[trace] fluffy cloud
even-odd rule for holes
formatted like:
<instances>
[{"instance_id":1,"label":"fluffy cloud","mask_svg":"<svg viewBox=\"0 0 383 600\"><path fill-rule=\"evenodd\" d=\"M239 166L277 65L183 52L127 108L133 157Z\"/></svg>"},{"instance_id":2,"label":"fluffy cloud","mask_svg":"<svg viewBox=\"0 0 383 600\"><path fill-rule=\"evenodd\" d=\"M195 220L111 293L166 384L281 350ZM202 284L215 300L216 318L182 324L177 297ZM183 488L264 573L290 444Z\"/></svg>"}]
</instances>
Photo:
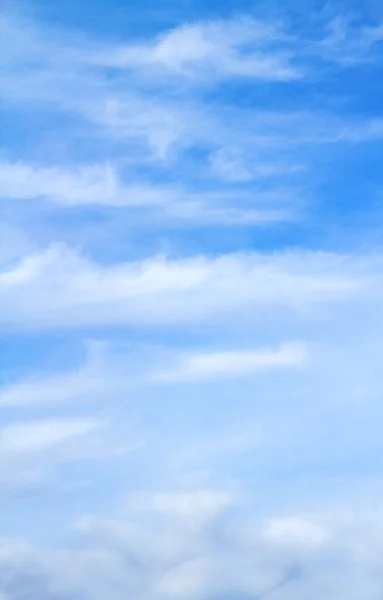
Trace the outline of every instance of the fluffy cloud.
<instances>
[{"instance_id":1,"label":"fluffy cloud","mask_svg":"<svg viewBox=\"0 0 383 600\"><path fill-rule=\"evenodd\" d=\"M78 524L87 541L86 546L73 550L55 550L48 556L45 552L3 541L0 552L0 578L4 592L13 600L21 599L27 581L31 595L42 600L50 598L65 600L72 598L101 600L106 592L111 600L123 600L128 595L136 600L207 599L211 600L265 598L270 594L281 600L336 599L358 600L362 595L370 600L378 600L383 592L381 519L379 514L333 513L294 514L282 516L268 516L245 528L234 517L235 499L229 494L206 489L186 492L171 492L142 496L137 509L135 503L124 519L86 518Z\"/></svg>"}]
</instances>

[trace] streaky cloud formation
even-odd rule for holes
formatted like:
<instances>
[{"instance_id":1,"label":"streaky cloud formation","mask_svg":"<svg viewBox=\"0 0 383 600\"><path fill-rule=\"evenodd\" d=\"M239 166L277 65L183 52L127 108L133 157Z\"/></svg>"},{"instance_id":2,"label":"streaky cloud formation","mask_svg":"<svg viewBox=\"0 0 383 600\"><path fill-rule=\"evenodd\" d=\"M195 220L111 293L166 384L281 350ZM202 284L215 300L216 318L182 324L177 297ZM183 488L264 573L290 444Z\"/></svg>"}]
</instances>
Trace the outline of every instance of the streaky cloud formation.
<instances>
[{"instance_id":1,"label":"streaky cloud formation","mask_svg":"<svg viewBox=\"0 0 383 600\"><path fill-rule=\"evenodd\" d=\"M220 20L180 26L162 36L150 45L140 45L117 49L105 55L101 55L98 59L101 64L123 68L141 68L145 65L164 69L171 73L189 78L229 78L234 76L271 80L288 80L300 77L299 71L289 64L289 58L284 46L288 44L288 37L276 27L247 18L243 18L226 22Z\"/></svg>"},{"instance_id":2,"label":"streaky cloud formation","mask_svg":"<svg viewBox=\"0 0 383 600\"><path fill-rule=\"evenodd\" d=\"M0 294L3 306L3 326L36 325L40 327L71 326L108 323L133 324L138 321L144 324L191 322L228 316L242 310L252 313L255 306L278 306L294 310L347 297L351 294L360 294L374 283L374 259L356 263L350 257L327 253L305 252L285 252L268 255L254 253L226 255L211 258L203 256L172 260L159 256L136 262L106 267L94 263L86 257L67 247L55 246L35 255L28 256L0 275ZM28 288L28 296L22 292Z\"/></svg>"},{"instance_id":3,"label":"streaky cloud formation","mask_svg":"<svg viewBox=\"0 0 383 600\"><path fill-rule=\"evenodd\" d=\"M274 350L257 350L225 351L192 355L185 357L177 369L155 375L155 379L169 382L203 380L218 377L231 377L253 372L271 369L286 368L301 364L305 358L305 350L300 344L289 344Z\"/></svg>"},{"instance_id":4,"label":"streaky cloud formation","mask_svg":"<svg viewBox=\"0 0 383 600\"><path fill-rule=\"evenodd\" d=\"M210 4L206 1L123 4L122 0L69 0L63 3L25 0L5 3L0 26L2 32L0 190L0 511L0 600L379 600L383 597L382 524L383 379L381 365L383 328L382 223L383 60L383 14L379 3L270 1Z\"/></svg>"}]
</instances>

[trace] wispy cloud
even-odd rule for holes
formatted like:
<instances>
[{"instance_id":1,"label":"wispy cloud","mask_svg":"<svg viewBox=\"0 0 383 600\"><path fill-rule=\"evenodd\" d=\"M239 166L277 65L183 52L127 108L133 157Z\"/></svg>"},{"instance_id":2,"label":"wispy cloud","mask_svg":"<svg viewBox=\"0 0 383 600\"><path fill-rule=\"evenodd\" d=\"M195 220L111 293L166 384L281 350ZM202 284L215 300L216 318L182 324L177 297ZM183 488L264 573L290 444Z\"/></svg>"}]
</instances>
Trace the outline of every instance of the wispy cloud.
<instances>
[{"instance_id":1,"label":"wispy cloud","mask_svg":"<svg viewBox=\"0 0 383 600\"><path fill-rule=\"evenodd\" d=\"M200 381L218 378L234 378L261 371L294 367L302 365L306 357L306 352L304 346L299 344L287 344L276 349L270 349L226 351L192 354L181 359L180 365L168 371L161 372L155 375L153 379L170 383L184 381Z\"/></svg>"},{"instance_id":2,"label":"wispy cloud","mask_svg":"<svg viewBox=\"0 0 383 600\"><path fill-rule=\"evenodd\" d=\"M115 169L109 165L99 165L68 169L61 169L57 167L37 167L21 163L4 163L0 163L0 183L3 197L11 199L46 199L62 205L100 204L120 206L142 206L163 204L171 197L172 191L157 189L153 187L137 187L127 188L123 186Z\"/></svg>"},{"instance_id":3,"label":"wispy cloud","mask_svg":"<svg viewBox=\"0 0 383 600\"><path fill-rule=\"evenodd\" d=\"M16 200L36 200L67 208L79 206L103 206L141 211L141 218L148 222L154 220L173 221L191 225L216 224L262 224L295 219L298 213L297 204L289 196L289 190L274 191L274 194L261 191L251 194L250 190L216 191L202 191L188 190L180 185L156 185L137 180L134 184L135 174L126 176L127 184L113 165L94 165L75 168L66 168L37 166L23 163L13 163L2 161L0 165L0 194L4 202L12 203Z\"/></svg>"},{"instance_id":4,"label":"wispy cloud","mask_svg":"<svg viewBox=\"0 0 383 600\"><path fill-rule=\"evenodd\" d=\"M336 62L343 65L350 66L374 60L374 55L375 45L383 40L383 26L381 23L373 26L360 25L351 15L339 15L330 20L325 27L326 34L319 44L314 47L322 58Z\"/></svg>"},{"instance_id":5,"label":"wispy cloud","mask_svg":"<svg viewBox=\"0 0 383 600\"><path fill-rule=\"evenodd\" d=\"M355 293L359 293L370 284L373 274L367 260L365 272L362 263L356 265L351 257L311 252L284 252L266 256L258 253L236 254L211 258L202 256L175 260L158 257L136 262L104 267L64 246L55 246L42 253L26 257L16 265L2 272L0 279L0 295L3 307L3 327L34 326L77 326L94 324L177 323L215 319L245 310L251 313L255 307L277 306L295 309L343 298Z\"/></svg>"},{"instance_id":6,"label":"wispy cloud","mask_svg":"<svg viewBox=\"0 0 383 600\"><path fill-rule=\"evenodd\" d=\"M85 435L100 425L97 421L90 419L81 419L77 420L69 419L52 419L50 420L38 421L26 423L20 423L2 428L0 434L0 453L4 455L35 452L41 452L52 446L59 445L79 436Z\"/></svg>"},{"instance_id":7,"label":"wispy cloud","mask_svg":"<svg viewBox=\"0 0 383 600\"><path fill-rule=\"evenodd\" d=\"M8 490L26 489L39 487L49 476L50 471L55 468L58 464L81 458L95 458L94 453L95 440L99 429L103 430L104 423L100 420L92 418L72 418L68 417L60 418L54 418L32 419L28 421L19 421L3 426L0 431L0 455L1 459L0 474L0 494ZM88 454L83 451L88 444L91 449Z\"/></svg>"},{"instance_id":8,"label":"wispy cloud","mask_svg":"<svg viewBox=\"0 0 383 600\"><path fill-rule=\"evenodd\" d=\"M142 386L157 384L177 383L241 377L264 371L293 368L300 366L305 362L308 353L304 344L294 343L286 344L274 349L267 348L239 350L221 350L214 352L189 352L182 349L162 348L141 348L141 359L125 349L110 347L106 344L104 350L97 351L98 343L90 342L88 346L89 350L85 362L79 367L54 374L50 373L3 385L0 390L0 407L23 407L45 405L53 406L75 401L98 400L113 395L117 397L127 391ZM145 363L141 367L136 363Z\"/></svg>"},{"instance_id":9,"label":"wispy cloud","mask_svg":"<svg viewBox=\"0 0 383 600\"><path fill-rule=\"evenodd\" d=\"M335 123L322 115L312 114L309 123L306 114L281 115L279 110L274 114L263 111L235 110L219 104L211 111L203 98L193 97L180 86L177 77L173 82L160 76L170 72L202 80L209 86L217 78L242 75L266 80L295 78L299 73L289 63L294 54L302 62L302 50L294 36L289 36L274 25L244 18L239 20L210 22L184 25L165 34L160 39L136 46L106 47L101 43L73 40L69 51L69 40L33 29L33 24L19 26L30 33L17 52L9 52L3 75L3 94L10 102L41 103L47 108L66 113L74 112L114 136L130 141L133 150L138 156L142 150L142 142L148 145L152 154L162 161L174 147L205 143L218 147L223 144L222 137L238 140L238 128L259 146L262 135L272 139L284 137L283 144L319 140L338 139L339 130L345 129L344 123ZM106 69L112 65L123 69L129 66L139 70L139 76L110 78ZM18 23L7 23L8 48L14 46L20 35ZM335 42L328 36L316 52L324 54L325 48L334 46ZM379 27L362 35L372 40L379 37ZM347 50L339 40L334 56ZM53 53L58 62L52 66L47 57ZM280 53L279 45L288 47L288 51ZM314 49L307 51L307 43L304 47L308 56L312 56ZM282 128L291 124L285 136Z\"/></svg>"},{"instance_id":10,"label":"wispy cloud","mask_svg":"<svg viewBox=\"0 0 383 600\"><path fill-rule=\"evenodd\" d=\"M292 66L288 48L289 37L273 24L254 20L249 18L227 21L214 21L183 25L174 29L151 43L134 46L121 47L89 59L95 63L124 68L157 68L174 74L180 76L208 81L215 79L234 77L248 77L256 79L288 81L300 77L299 69Z\"/></svg>"},{"instance_id":11,"label":"wispy cloud","mask_svg":"<svg viewBox=\"0 0 383 600\"><path fill-rule=\"evenodd\" d=\"M4 407L9 406L30 406L63 403L70 401L81 400L91 397L97 397L114 391L119 386L108 379L100 373L100 369L95 368L92 364L86 364L79 369L61 374L42 376L36 376L31 380L6 385L2 387L0 398L0 406Z\"/></svg>"},{"instance_id":12,"label":"wispy cloud","mask_svg":"<svg viewBox=\"0 0 383 600\"><path fill-rule=\"evenodd\" d=\"M383 596L380 457L382 453L381 303L383 294L381 242L369 234L370 220L378 228L378 210L370 209L382 180L379 168L383 123L379 102L382 24L363 6L355 19L347 17L348 7L332 3L319 12L292 1L278 8L261 2L251 14L235 14L223 5L213 13L203 2L163 6L158 21L155 2L129 6L127 27L122 4L113 26L112 9L97 1L90 14L82 0L53 4L31 1L30 9L6 2L2 26L3 149L0 154L0 327L5 345L0 396L0 497L4 534L24 539L25 544L0 539L0 600L35 599L130 600L323 600L377 600Z\"/></svg>"}]
</instances>

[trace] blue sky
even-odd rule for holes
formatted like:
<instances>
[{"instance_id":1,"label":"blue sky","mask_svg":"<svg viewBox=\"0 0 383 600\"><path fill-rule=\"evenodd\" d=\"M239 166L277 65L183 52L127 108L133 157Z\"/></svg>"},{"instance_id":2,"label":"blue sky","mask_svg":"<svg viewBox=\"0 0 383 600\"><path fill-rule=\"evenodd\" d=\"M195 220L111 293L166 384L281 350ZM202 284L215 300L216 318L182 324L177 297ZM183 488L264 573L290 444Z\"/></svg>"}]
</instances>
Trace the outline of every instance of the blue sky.
<instances>
[{"instance_id":1,"label":"blue sky","mask_svg":"<svg viewBox=\"0 0 383 600\"><path fill-rule=\"evenodd\" d=\"M308 600L380 600L383 594L382 418L383 184L383 6L376 0L360 2L289 1L239 2L180 1L129 3L118 0L69 0L60 3L40 2L5 2L2 18L2 130L0 160L0 310L1 376L0 409L0 600Z\"/></svg>"}]
</instances>

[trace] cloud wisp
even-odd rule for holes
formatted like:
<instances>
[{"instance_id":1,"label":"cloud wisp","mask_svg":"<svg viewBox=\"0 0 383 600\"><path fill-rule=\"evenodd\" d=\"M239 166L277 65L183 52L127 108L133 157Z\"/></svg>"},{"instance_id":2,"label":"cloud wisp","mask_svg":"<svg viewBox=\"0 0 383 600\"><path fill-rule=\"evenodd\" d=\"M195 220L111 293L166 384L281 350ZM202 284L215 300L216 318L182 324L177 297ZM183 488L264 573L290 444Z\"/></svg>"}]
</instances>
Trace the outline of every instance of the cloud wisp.
<instances>
[{"instance_id":1,"label":"cloud wisp","mask_svg":"<svg viewBox=\"0 0 383 600\"><path fill-rule=\"evenodd\" d=\"M360 293L373 282L375 259L355 262L350 257L327 253L305 252L285 252L268 255L253 253L237 254L208 258L202 256L175 260L158 257L136 262L104 267L64 246L55 246L37 255L28 256L15 265L3 271L0 277L0 295L2 299L4 326L77 326L93 324L176 323L198 321L225 316L245 310L251 314L255 307L270 306L297 309L341 299L355 293Z\"/></svg>"}]
</instances>

